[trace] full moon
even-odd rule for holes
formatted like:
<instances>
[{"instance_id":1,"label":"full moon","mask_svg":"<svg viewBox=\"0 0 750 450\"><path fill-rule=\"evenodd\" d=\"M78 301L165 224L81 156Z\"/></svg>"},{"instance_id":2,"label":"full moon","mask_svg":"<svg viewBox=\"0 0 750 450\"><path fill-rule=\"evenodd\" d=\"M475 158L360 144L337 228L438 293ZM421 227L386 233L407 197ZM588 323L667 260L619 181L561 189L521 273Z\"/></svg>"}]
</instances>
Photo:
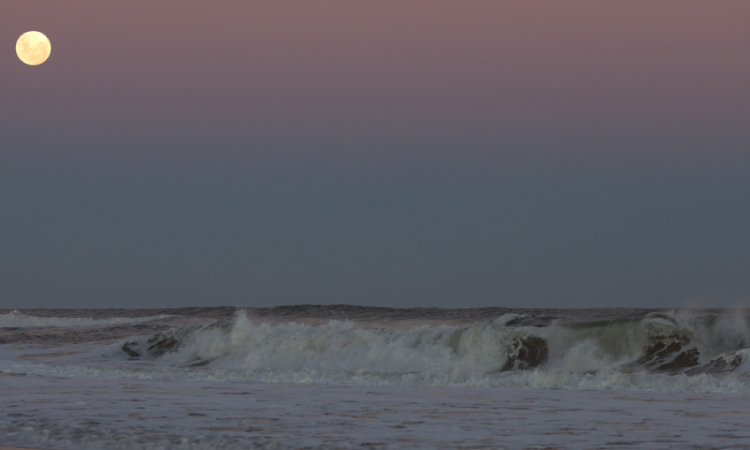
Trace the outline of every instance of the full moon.
<instances>
[{"instance_id":1,"label":"full moon","mask_svg":"<svg viewBox=\"0 0 750 450\"><path fill-rule=\"evenodd\" d=\"M49 58L51 51L51 45L49 39L42 33L35 31L29 31L20 36L16 44L16 51L18 56L25 64L34 66L42 64Z\"/></svg>"}]
</instances>

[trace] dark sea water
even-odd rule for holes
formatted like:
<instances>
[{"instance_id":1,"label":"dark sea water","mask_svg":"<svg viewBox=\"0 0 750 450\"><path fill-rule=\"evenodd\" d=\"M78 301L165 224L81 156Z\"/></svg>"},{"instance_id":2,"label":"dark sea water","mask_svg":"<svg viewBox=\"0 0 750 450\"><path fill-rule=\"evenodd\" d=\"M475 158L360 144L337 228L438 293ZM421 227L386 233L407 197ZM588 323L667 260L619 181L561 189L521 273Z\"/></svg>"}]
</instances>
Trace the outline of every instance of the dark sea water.
<instances>
[{"instance_id":1,"label":"dark sea water","mask_svg":"<svg viewBox=\"0 0 750 450\"><path fill-rule=\"evenodd\" d=\"M0 444L55 450L190 450L390 448L394 449L603 448L749 448L750 378L750 318L744 310L568 309L394 309L338 305L324 306L302 305L271 308L89 309L85 310L51 309L0 310Z\"/></svg>"}]
</instances>

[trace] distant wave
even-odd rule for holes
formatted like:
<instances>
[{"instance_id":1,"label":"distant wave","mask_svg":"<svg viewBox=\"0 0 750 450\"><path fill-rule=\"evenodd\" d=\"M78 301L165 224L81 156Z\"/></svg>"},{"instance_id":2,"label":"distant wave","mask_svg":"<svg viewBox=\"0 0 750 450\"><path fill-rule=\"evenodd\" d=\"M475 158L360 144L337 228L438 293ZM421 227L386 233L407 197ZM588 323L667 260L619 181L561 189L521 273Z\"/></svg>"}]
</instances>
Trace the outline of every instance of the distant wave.
<instances>
[{"instance_id":1,"label":"distant wave","mask_svg":"<svg viewBox=\"0 0 750 450\"><path fill-rule=\"evenodd\" d=\"M78 327L96 327L124 325L141 323L169 318L174 316L168 315L160 315L145 317L133 317L129 318L121 317L103 319L81 318L49 317L40 317L31 315L27 315L17 311L13 311L8 314L0 315L0 328L36 328L59 327L69 328Z\"/></svg>"}]
</instances>

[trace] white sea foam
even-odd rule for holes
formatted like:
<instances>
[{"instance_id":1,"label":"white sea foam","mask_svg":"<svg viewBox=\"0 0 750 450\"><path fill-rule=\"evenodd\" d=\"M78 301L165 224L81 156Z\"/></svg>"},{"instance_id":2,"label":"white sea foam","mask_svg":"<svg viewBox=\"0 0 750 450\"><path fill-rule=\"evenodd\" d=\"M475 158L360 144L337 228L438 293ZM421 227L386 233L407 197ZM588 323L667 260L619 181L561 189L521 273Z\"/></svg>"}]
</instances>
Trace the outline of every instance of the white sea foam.
<instances>
[{"instance_id":1,"label":"white sea foam","mask_svg":"<svg viewBox=\"0 0 750 450\"><path fill-rule=\"evenodd\" d=\"M170 315L161 315L145 317L127 318L124 317L103 319L81 318L47 317L42 317L27 315L17 311L13 311L8 314L0 315L0 327L36 328L57 327L73 328L78 327L98 327L120 325L135 324L175 317Z\"/></svg>"},{"instance_id":2,"label":"white sea foam","mask_svg":"<svg viewBox=\"0 0 750 450\"><path fill-rule=\"evenodd\" d=\"M231 324L215 323L203 326L175 329L152 336L130 337L102 347L94 346L84 352L86 344L67 350L68 355L52 360L39 353L58 351L44 348L27 350L30 357L55 363L45 364L18 361L12 370L65 377L181 381L256 381L276 383L306 383L380 385L512 387L587 390L639 390L673 392L750 392L750 349L745 348L747 329L744 322L728 316L709 321L684 315L659 313L637 320L573 326L558 323L545 327L511 326L519 316L510 315L464 327L441 325L402 329L363 328L351 322L333 321L316 326L306 324L255 322L241 312ZM677 334L691 337L690 347L700 350L702 364L716 363L717 373L690 373L655 371L639 362L646 348L656 339ZM509 358L519 357L518 343L529 342L528 338L543 340L549 347L546 362L526 370L505 370ZM122 349L127 341L130 350L140 352L141 357L134 359ZM668 362L680 354L681 350L662 358ZM176 343L172 346L159 347L158 343Z\"/></svg>"},{"instance_id":3,"label":"white sea foam","mask_svg":"<svg viewBox=\"0 0 750 450\"><path fill-rule=\"evenodd\" d=\"M303 369L296 370L280 369L234 370L210 368L195 369L168 366L156 367L145 367L133 365L57 364L23 362L5 363L3 373L20 373L70 379L84 379L183 382L218 382L241 383L256 382L273 383L376 386L380 385L436 387L512 388L601 391L636 391L684 393L750 393L750 377L738 373L702 374L693 376L657 374L643 371L627 372L612 370L584 373L574 373L561 370L536 370L481 374L477 373L446 372L431 370L406 373L377 373Z\"/></svg>"},{"instance_id":4,"label":"white sea foam","mask_svg":"<svg viewBox=\"0 0 750 450\"><path fill-rule=\"evenodd\" d=\"M198 361L209 363L211 367L231 370L334 371L389 374L438 373L458 379L495 372L504 367L513 350L530 337L542 338L548 347L548 359L541 369L577 373L616 369L632 366L657 339L677 339L682 336L689 340L689 347L699 350L701 364L719 357L739 357L746 364L748 360L736 352L750 345L750 334L742 321L729 318L708 322L677 314L659 314L637 321L622 321L593 326L565 326L557 323L547 327L506 327L517 315L507 315L492 321L483 321L468 327L442 326L424 326L407 330L366 329L349 322L332 321L320 326L291 323L274 324L253 322L240 313L231 327L208 327L187 333L175 329L172 333L183 333L181 345L176 352L167 354L161 359L175 365L188 364ZM666 358L677 358L678 351Z\"/></svg>"},{"instance_id":5,"label":"white sea foam","mask_svg":"<svg viewBox=\"0 0 750 450\"><path fill-rule=\"evenodd\" d=\"M677 392L750 392L750 350L732 351L715 356L728 362L738 358L741 363L732 373L702 374L697 375L654 373L630 365L639 355L627 346L628 339L615 344L606 342L608 335L622 330L580 329L558 325L542 328L505 326L513 317L479 323L469 327L427 326L407 330L363 329L352 323L332 321L320 326L291 323L272 324L255 322L240 314L233 324L224 326L213 325L172 331L161 336L166 340L175 335L184 341L177 349L154 359L131 360L121 349L125 342L139 342L139 349L147 349L149 337L131 338L102 347L92 346L87 352L77 346L76 353L56 359L54 364L16 361L13 368L4 363L5 370L69 378L79 377L118 380L261 382L273 383L489 387ZM530 336L539 336L551 343L550 360L542 366L529 370L499 371L508 358L509 342ZM632 345L641 345L637 331L654 326L647 321L645 325L633 323ZM657 332L661 333L673 326L669 318L656 317ZM192 367L197 361L206 365ZM38 352L56 351L42 348Z\"/></svg>"},{"instance_id":6,"label":"white sea foam","mask_svg":"<svg viewBox=\"0 0 750 450\"><path fill-rule=\"evenodd\" d=\"M470 327L424 326L408 330L374 329L362 328L351 322L332 321L320 326L293 323L275 324L253 322L241 313L230 329L212 327L189 334L177 352L167 354L161 359L175 365L186 364L197 361L208 361L213 368L237 370L256 370L311 371L394 374L431 372L450 373L460 378L472 373L486 373L496 371L503 367L508 357L508 349L512 341L531 334L534 330L526 327L512 328L503 326L510 318L506 317L477 324Z\"/></svg>"}]
</instances>

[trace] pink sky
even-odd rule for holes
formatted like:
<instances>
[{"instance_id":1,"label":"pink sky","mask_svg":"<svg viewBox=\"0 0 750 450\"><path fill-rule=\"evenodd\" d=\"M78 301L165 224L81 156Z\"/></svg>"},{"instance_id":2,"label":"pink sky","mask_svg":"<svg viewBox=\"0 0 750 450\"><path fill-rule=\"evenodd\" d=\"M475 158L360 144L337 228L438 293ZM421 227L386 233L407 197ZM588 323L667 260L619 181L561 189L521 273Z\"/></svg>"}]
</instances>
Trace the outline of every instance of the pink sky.
<instances>
[{"instance_id":1,"label":"pink sky","mask_svg":"<svg viewBox=\"0 0 750 450\"><path fill-rule=\"evenodd\" d=\"M159 136L168 142L182 136L186 142L232 141L247 144L248 151L264 152L262 142L289 148L314 144L318 149L342 147L342 152L363 151L373 141L426 151L437 142L450 143L436 154L472 151L510 153L525 147L544 147L542 153L596 154L600 145L628 138L651 143L647 151L680 152L673 142L721 137L735 143L750 140L750 82L750 2L639 1L617 2L581 1L542 2L454 1L179 2L175 1L99 2L74 0L65 2L14 1L4 5L0 36L9 50L18 35L32 28L46 33L53 42L52 58L37 69L23 66L10 51L0 56L4 121L21 130L40 122L71 137L93 130L102 139L125 140L140 136ZM620 150L638 153L635 147Z\"/></svg>"}]
</instances>

